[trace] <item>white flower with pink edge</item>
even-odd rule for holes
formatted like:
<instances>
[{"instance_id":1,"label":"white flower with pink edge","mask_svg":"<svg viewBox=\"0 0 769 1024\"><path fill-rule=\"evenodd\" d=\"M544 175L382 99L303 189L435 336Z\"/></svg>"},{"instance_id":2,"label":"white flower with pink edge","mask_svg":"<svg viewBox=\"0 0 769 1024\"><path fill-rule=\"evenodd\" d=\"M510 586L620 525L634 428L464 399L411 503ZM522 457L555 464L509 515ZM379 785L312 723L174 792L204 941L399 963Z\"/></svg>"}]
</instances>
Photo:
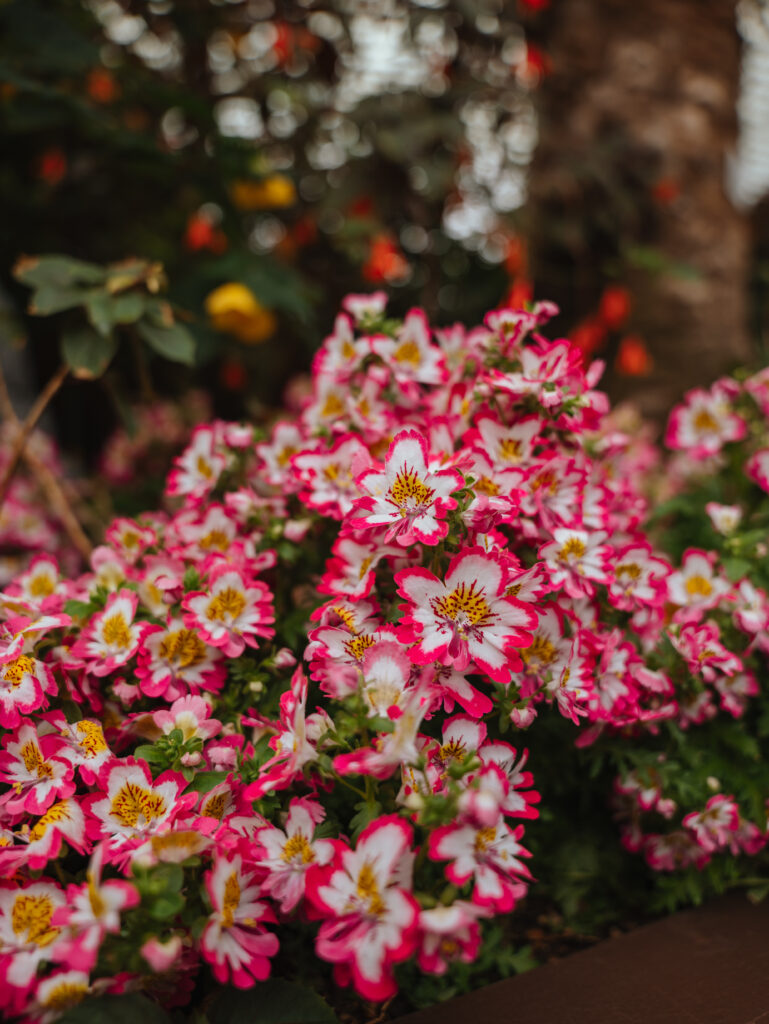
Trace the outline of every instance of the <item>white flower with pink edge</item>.
<instances>
[{"instance_id":1,"label":"white flower with pink edge","mask_svg":"<svg viewBox=\"0 0 769 1024\"><path fill-rule=\"evenodd\" d=\"M675 407L670 416L664 442L669 448L685 451L695 458L704 458L717 454L725 443L739 440L744 437L747 429L745 421L734 412L731 395L717 382L709 391L697 388L687 392L684 403Z\"/></svg>"},{"instance_id":2,"label":"white flower with pink edge","mask_svg":"<svg viewBox=\"0 0 769 1024\"><path fill-rule=\"evenodd\" d=\"M313 840L315 829L325 816L325 811L320 804L301 798L291 799L283 830L271 825L260 828L256 837L263 851L258 864L268 872L260 890L280 904L281 913L290 913L304 897L307 872L313 864L324 865L330 862L334 855L334 843L328 840Z\"/></svg>"},{"instance_id":3,"label":"white flower with pink edge","mask_svg":"<svg viewBox=\"0 0 769 1024\"><path fill-rule=\"evenodd\" d=\"M409 568L395 574L398 591L409 602L401 624L411 628L416 644L410 650L410 656L415 663L424 664L436 661L453 666L461 673L472 663L496 682L508 683L512 669L521 666L517 650L531 643L531 630L537 623L536 611L514 598L506 596L507 574L500 560L479 548L464 548L450 563L444 580L439 579L425 568Z\"/></svg>"},{"instance_id":4,"label":"white flower with pink edge","mask_svg":"<svg viewBox=\"0 0 769 1024\"><path fill-rule=\"evenodd\" d=\"M275 917L268 905L259 899L261 886L254 871L244 868L241 856L237 854L231 857L216 857L213 868L205 874L206 889L212 906L212 913L200 938L200 950L204 958L211 966L215 978L222 984L230 983L239 988L250 988L258 981L264 981L270 974L270 958L277 953L279 945L277 937L264 928L264 923L275 923Z\"/></svg>"},{"instance_id":5,"label":"white flower with pink edge","mask_svg":"<svg viewBox=\"0 0 769 1024\"><path fill-rule=\"evenodd\" d=\"M602 531L591 532L556 527L553 531L553 540L543 545L539 551L539 557L544 560L549 571L551 585L555 588L562 588L571 598L590 597L595 591L594 583L607 583L610 578L606 563L611 549L603 543L608 535Z\"/></svg>"},{"instance_id":6,"label":"white flower with pink edge","mask_svg":"<svg viewBox=\"0 0 769 1024\"><path fill-rule=\"evenodd\" d=\"M55 912L53 922L63 930L61 942L56 951L56 958L79 970L90 971L96 962L100 946L107 933L116 934L120 931L120 913L139 904L139 894L134 885L127 881L118 879L102 881L102 873L105 847L103 843L95 847L84 884L67 886L67 904Z\"/></svg>"},{"instance_id":7,"label":"white flower with pink edge","mask_svg":"<svg viewBox=\"0 0 769 1024\"><path fill-rule=\"evenodd\" d=\"M396 986L392 972L393 966L411 956L416 944L419 907L411 893L412 853L413 830L404 820L395 816L387 816L370 823L361 834L353 851L337 840L335 862L325 867L313 867L307 877L307 895L324 919L316 939L316 949L321 958L347 968L357 992L367 999L381 1001L395 994Z\"/></svg>"},{"instance_id":8,"label":"white flower with pink edge","mask_svg":"<svg viewBox=\"0 0 769 1024\"><path fill-rule=\"evenodd\" d=\"M434 546L447 535L448 525L445 520L446 513L457 506L457 501L449 496L464 485L463 477L454 469L442 469L432 473L428 468L429 454L425 438L416 430L405 430L397 434L389 448L384 463L384 470L370 469L357 478L357 485L368 494L355 502L350 520L351 525L360 529L386 528L383 540L388 543L394 540L403 547L418 541Z\"/></svg>"},{"instance_id":9,"label":"white flower with pink edge","mask_svg":"<svg viewBox=\"0 0 769 1024\"><path fill-rule=\"evenodd\" d=\"M500 814L493 825L480 825L469 822L458 822L436 828L429 837L428 852L431 859L452 861L445 868L447 878L455 885L462 886L473 879L472 903L504 913L511 911L516 903L527 891L525 880L531 877L527 867L519 858L530 855L518 842L523 833L523 825L511 830Z\"/></svg>"},{"instance_id":10,"label":"white flower with pink edge","mask_svg":"<svg viewBox=\"0 0 769 1024\"><path fill-rule=\"evenodd\" d=\"M259 638L268 638L274 635L274 615L271 592L263 582L250 580L238 569L222 563L212 570L208 579L209 592L193 592L186 595L183 601L185 627L189 630L197 630L204 641L214 647L220 648L229 658L241 655L247 645L255 648L259 646Z\"/></svg>"},{"instance_id":11,"label":"white flower with pink edge","mask_svg":"<svg viewBox=\"0 0 769 1024\"><path fill-rule=\"evenodd\" d=\"M134 622L138 603L138 594L129 590L121 590L110 595L103 611L92 618L87 628L72 648L72 654L85 660L90 673L97 676L105 676L127 663L137 652L148 631L152 628L148 622Z\"/></svg>"}]
</instances>

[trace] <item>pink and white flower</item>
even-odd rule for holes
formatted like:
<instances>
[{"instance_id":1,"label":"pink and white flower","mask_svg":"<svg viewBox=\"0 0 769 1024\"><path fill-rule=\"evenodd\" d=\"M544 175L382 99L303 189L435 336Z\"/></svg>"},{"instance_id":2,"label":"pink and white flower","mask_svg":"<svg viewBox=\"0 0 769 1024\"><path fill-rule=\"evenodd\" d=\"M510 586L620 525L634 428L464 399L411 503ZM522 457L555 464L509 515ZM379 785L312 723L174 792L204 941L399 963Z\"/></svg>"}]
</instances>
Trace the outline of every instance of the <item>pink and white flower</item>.
<instances>
[{"instance_id":1,"label":"pink and white flower","mask_svg":"<svg viewBox=\"0 0 769 1024\"><path fill-rule=\"evenodd\" d=\"M135 621L139 595L129 590L121 590L110 595L103 611L94 616L72 649L72 655L85 659L90 673L97 676L105 676L127 663L137 652L150 627L149 623Z\"/></svg>"},{"instance_id":2,"label":"pink and white flower","mask_svg":"<svg viewBox=\"0 0 769 1024\"><path fill-rule=\"evenodd\" d=\"M445 520L446 513L457 506L457 501L449 495L463 486L463 477L454 469L443 469L433 472L428 468L429 454L425 438L418 431L406 430L396 435L385 457L384 470L370 469L357 478L357 485L369 495L359 499L355 503L350 521L351 525L360 529L385 528L384 541L388 543L394 540L406 547L416 541L435 546L448 533L448 525Z\"/></svg>"},{"instance_id":3,"label":"pink and white flower","mask_svg":"<svg viewBox=\"0 0 769 1024\"><path fill-rule=\"evenodd\" d=\"M200 637L207 643L222 650L225 655L232 657L242 654L246 646L259 647L259 637L268 638L274 635L274 615L271 592L263 582L249 580L239 568L221 564L214 567L209 576L209 592L190 592L183 601L185 629L199 632Z\"/></svg>"},{"instance_id":4,"label":"pink and white flower","mask_svg":"<svg viewBox=\"0 0 769 1024\"><path fill-rule=\"evenodd\" d=\"M270 974L270 958L276 954L279 946L277 937L264 928L264 923L273 923L276 919L267 904L259 899L261 886L256 873L244 867L241 856L237 854L231 857L216 856L213 868L205 874L206 889L213 910L200 939L200 950L206 961L210 964L215 977L222 985L230 982L238 988L250 988L258 981L264 981Z\"/></svg>"},{"instance_id":5,"label":"pink and white flower","mask_svg":"<svg viewBox=\"0 0 769 1024\"><path fill-rule=\"evenodd\" d=\"M322 805L306 799L296 798L291 800L284 827L266 826L258 830L257 839L263 850L258 862L268 873L262 885L262 893L271 897L280 904L281 913L290 913L304 897L307 872L313 864L322 865L329 863L334 855L334 843L328 840L313 840L315 829L326 815Z\"/></svg>"},{"instance_id":6,"label":"pink and white flower","mask_svg":"<svg viewBox=\"0 0 769 1024\"><path fill-rule=\"evenodd\" d=\"M531 644L531 629L536 625L537 616L532 608L505 593L507 581L505 569L498 559L479 548L466 548L453 558L443 581L424 568L405 569L395 575L398 591L408 602L402 623L412 630L416 642L409 655L416 664L438 661L464 672L472 662L496 682L509 682L511 670L521 664L516 650Z\"/></svg>"},{"instance_id":7,"label":"pink and white flower","mask_svg":"<svg viewBox=\"0 0 769 1024\"><path fill-rule=\"evenodd\" d=\"M96 963L100 946L106 934L118 934L121 924L121 912L139 904L139 893L132 883L118 879L102 881L102 874L105 844L98 844L92 855L85 884L68 886L66 905L55 912L53 922L64 930L55 957L80 971L90 971Z\"/></svg>"},{"instance_id":8,"label":"pink and white flower","mask_svg":"<svg viewBox=\"0 0 769 1024\"><path fill-rule=\"evenodd\" d=\"M316 941L317 952L323 959L347 968L358 993L367 999L381 1001L394 995L396 987L392 974L393 965L408 958L416 947L419 907L411 893L412 851L413 831L406 822L395 816L385 816L374 821L363 830L353 851L337 840L335 861L324 868L314 867L307 876L307 893L323 919Z\"/></svg>"}]
</instances>

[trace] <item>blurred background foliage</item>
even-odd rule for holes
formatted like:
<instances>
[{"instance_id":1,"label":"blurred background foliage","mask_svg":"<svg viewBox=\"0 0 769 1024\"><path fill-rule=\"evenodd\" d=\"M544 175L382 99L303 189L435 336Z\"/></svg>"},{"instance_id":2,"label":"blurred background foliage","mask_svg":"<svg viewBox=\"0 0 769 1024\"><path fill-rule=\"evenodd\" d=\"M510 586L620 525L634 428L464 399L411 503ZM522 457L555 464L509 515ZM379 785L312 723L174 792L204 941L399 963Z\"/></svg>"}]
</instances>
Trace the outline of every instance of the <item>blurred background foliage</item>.
<instances>
[{"instance_id":1,"label":"blurred background foliage","mask_svg":"<svg viewBox=\"0 0 769 1024\"><path fill-rule=\"evenodd\" d=\"M55 431L64 449L92 470L114 427L134 438L141 409L204 388L208 403L184 406L262 423L281 404L287 382L306 367L346 294L385 287L396 315L419 303L435 323L478 322L489 307L547 297L563 308L555 329L572 335L586 355L606 358L610 392L633 397L658 418L682 390L751 357L751 340L762 336L766 300L763 235L725 193L724 160L735 144L740 54L734 4L720 0L651 0L635 7L613 0L0 0L0 205L0 281L4 351L12 353L22 413L25 386L33 396L59 366L61 338L75 335L82 354L98 327L87 302L29 315L29 283L12 271L20 256L57 253L105 266L136 259L160 268L178 336L174 355L148 339L147 316L113 322L125 345L107 342L112 359L98 384L70 379L54 398Z\"/></svg>"}]
</instances>

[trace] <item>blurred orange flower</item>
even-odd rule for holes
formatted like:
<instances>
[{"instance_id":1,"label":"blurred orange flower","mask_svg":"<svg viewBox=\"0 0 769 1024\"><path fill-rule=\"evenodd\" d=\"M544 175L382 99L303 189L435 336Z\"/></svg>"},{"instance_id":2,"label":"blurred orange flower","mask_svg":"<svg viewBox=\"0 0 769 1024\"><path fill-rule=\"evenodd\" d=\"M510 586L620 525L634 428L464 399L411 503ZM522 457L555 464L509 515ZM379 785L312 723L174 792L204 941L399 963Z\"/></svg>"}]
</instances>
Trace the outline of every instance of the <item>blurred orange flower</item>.
<instances>
[{"instance_id":1,"label":"blurred orange flower","mask_svg":"<svg viewBox=\"0 0 769 1024\"><path fill-rule=\"evenodd\" d=\"M621 374L627 376L647 376L653 368L654 363L644 341L636 335L629 335L621 339L615 363L615 369Z\"/></svg>"}]
</instances>

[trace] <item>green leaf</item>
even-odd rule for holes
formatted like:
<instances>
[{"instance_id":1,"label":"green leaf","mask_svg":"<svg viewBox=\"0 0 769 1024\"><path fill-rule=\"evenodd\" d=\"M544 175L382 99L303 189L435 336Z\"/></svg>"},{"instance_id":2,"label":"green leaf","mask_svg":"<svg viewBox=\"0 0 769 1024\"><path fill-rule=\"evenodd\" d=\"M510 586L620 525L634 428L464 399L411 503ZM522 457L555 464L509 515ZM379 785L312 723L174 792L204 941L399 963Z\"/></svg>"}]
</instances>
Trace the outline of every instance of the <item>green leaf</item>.
<instances>
[{"instance_id":1,"label":"green leaf","mask_svg":"<svg viewBox=\"0 0 769 1024\"><path fill-rule=\"evenodd\" d=\"M144 760L151 764L157 764L164 763L167 759L166 754L152 744L145 744L136 748L134 754L136 757Z\"/></svg>"},{"instance_id":2,"label":"green leaf","mask_svg":"<svg viewBox=\"0 0 769 1024\"><path fill-rule=\"evenodd\" d=\"M117 351L118 343L114 336L102 337L89 327L65 332L61 340L61 349L62 357L71 370L74 376L80 379L93 379L102 375Z\"/></svg>"},{"instance_id":3,"label":"green leaf","mask_svg":"<svg viewBox=\"0 0 769 1024\"><path fill-rule=\"evenodd\" d=\"M16 263L13 271L16 278L24 284L34 288L47 287L62 289L84 284L89 285L103 283L106 277L106 271L98 265L58 255L23 257Z\"/></svg>"},{"instance_id":4,"label":"green leaf","mask_svg":"<svg viewBox=\"0 0 769 1024\"><path fill-rule=\"evenodd\" d=\"M734 583L749 575L752 568L751 563L746 560L735 557L728 557L723 559L723 566L730 581Z\"/></svg>"},{"instance_id":5,"label":"green leaf","mask_svg":"<svg viewBox=\"0 0 769 1024\"><path fill-rule=\"evenodd\" d=\"M76 288L61 288L57 286L45 285L35 291L29 303L28 310L31 315L40 316L48 316L64 310L84 305L87 301L91 292Z\"/></svg>"},{"instance_id":6,"label":"green leaf","mask_svg":"<svg viewBox=\"0 0 769 1024\"><path fill-rule=\"evenodd\" d=\"M85 602L73 599L69 599L64 606L64 612L69 615L75 618L84 618L91 614L92 606L89 602Z\"/></svg>"},{"instance_id":7,"label":"green leaf","mask_svg":"<svg viewBox=\"0 0 769 1024\"><path fill-rule=\"evenodd\" d=\"M194 365L195 357L195 344L192 334L182 325L175 323L167 327L160 327L143 319L138 322L137 326L141 336L154 351L170 361L182 363L189 366Z\"/></svg>"},{"instance_id":8,"label":"green leaf","mask_svg":"<svg viewBox=\"0 0 769 1024\"><path fill-rule=\"evenodd\" d=\"M170 1019L159 1006L142 995L133 993L122 995L110 995L87 999L58 1018L58 1024L135 1024L140 1021L144 1024L170 1024Z\"/></svg>"},{"instance_id":9,"label":"green leaf","mask_svg":"<svg viewBox=\"0 0 769 1024\"><path fill-rule=\"evenodd\" d=\"M197 773L185 792L191 791L201 793L207 793L220 783L226 780L228 772L222 771L202 771Z\"/></svg>"},{"instance_id":10,"label":"green leaf","mask_svg":"<svg viewBox=\"0 0 769 1024\"><path fill-rule=\"evenodd\" d=\"M217 995L207 1011L210 1024L289 1024L338 1024L338 1019L330 1007L317 993L303 986L281 979L270 979L259 984L255 990L247 991L225 989Z\"/></svg>"},{"instance_id":11,"label":"green leaf","mask_svg":"<svg viewBox=\"0 0 769 1024\"><path fill-rule=\"evenodd\" d=\"M113 323L132 323L140 319L143 314L145 306L145 300L142 294L138 292L128 292L111 297L111 316Z\"/></svg>"},{"instance_id":12,"label":"green leaf","mask_svg":"<svg viewBox=\"0 0 769 1024\"><path fill-rule=\"evenodd\" d=\"M87 297L85 305L89 321L103 337L108 337L111 333L113 325L112 306L112 299L104 291L96 291Z\"/></svg>"},{"instance_id":13,"label":"green leaf","mask_svg":"<svg viewBox=\"0 0 769 1024\"><path fill-rule=\"evenodd\" d=\"M156 920L166 920L178 914L182 909L184 905L184 897L178 893L169 893L157 898L150 908L150 916Z\"/></svg>"}]
</instances>

